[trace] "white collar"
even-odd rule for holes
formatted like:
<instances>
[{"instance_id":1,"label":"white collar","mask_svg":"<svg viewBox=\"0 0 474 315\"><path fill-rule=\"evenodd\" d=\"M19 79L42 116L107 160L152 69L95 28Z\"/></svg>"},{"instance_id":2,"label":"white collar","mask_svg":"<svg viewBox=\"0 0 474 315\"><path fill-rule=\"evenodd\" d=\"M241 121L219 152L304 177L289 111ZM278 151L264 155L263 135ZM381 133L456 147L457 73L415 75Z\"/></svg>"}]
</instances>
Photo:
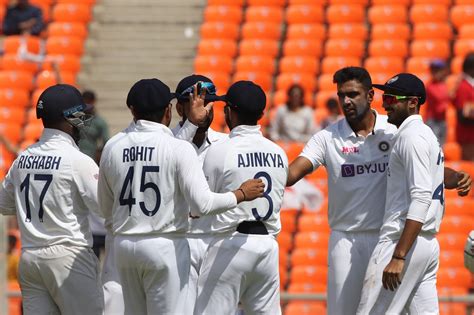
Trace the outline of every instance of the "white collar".
<instances>
[{"instance_id":1,"label":"white collar","mask_svg":"<svg viewBox=\"0 0 474 315\"><path fill-rule=\"evenodd\" d=\"M133 126L136 130L143 131L160 131L167 134L171 136L173 136L173 134L171 130L166 126L160 123L154 122L147 120L136 120L134 126Z\"/></svg>"},{"instance_id":2,"label":"white collar","mask_svg":"<svg viewBox=\"0 0 474 315\"><path fill-rule=\"evenodd\" d=\"M51 128L44 128L44 129L40 138L40 141L47 142L45 141L52 140L57 140L66 142L70 144L76 148L78 148L77 145L72 137L68 134L60 130Z\"/></svg>"},{"instance_id":3,"label":"white collar","mask_svg":"<svg viewBox=\"0 0 474 315\"><path fill-rule=\"evenodd\" d=\"M261 126L259 125L240 125L233 128L229 136L230 138L238 136L253 135L262 135L261 130L260 132Z\"/></svg>"}]
</instances>

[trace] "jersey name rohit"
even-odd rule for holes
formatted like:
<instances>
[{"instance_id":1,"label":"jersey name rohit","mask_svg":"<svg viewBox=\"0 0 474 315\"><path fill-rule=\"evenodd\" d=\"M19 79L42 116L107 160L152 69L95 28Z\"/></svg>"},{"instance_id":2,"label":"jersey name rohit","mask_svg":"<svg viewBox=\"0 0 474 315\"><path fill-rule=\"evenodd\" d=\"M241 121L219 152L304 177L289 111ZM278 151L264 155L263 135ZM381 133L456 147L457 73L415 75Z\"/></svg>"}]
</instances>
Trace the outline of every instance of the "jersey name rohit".
<instances>
[{"instance_id":1,"label":"jersey name rohit","mask_svg":"<svg viewBox=\"0 0 474 315\"><path fill-rule=\"evenodd\" d=\"M129 162L140 161L151 161L153 152L155 149L155 147L134 146L132 147L123 149L122 159L123 163Z\"/></svg>"},{"instance_id":2,"label":"jersey name rohit","mask_svg":"<svg viewBox=\"0 0 474 315\"><path fill-rule=\"evenodd\" d=\"M239 168L244 167L242 168L253 167L266 167L281 168L285 168L281 155L276 153L256 152L250 152L252 153L238 154L237 164L238 163L237 167Z\"/></svg>"},{"instance_id":3,"label":"jersey name rohit","mask_svg":"<svg viewBox=\"0 0 474 315\"><path fill-rule=\"evenodd\" d=\"M50 156L28 155L20 155L17 165L18 169L34 169L45 170L54 169L58 170L61 162L61 157L57 156Z\"/></svg>"}]
</instances>

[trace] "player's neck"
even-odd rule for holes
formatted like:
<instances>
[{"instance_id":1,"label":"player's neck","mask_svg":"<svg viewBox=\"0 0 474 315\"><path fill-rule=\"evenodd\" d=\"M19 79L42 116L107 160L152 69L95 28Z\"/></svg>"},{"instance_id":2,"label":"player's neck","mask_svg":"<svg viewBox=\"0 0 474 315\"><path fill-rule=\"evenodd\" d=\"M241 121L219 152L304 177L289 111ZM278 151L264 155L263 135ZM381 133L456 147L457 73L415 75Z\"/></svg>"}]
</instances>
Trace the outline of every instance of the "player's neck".
<instances>
[{"instance_id":1,"label":"player's neck","mask_svg":"<svg viewBox=\"0 0 474 315\"><path fill-rule=\"evenodd\" d=\"M375 125L376 119L376 115L370 108L369 110L366 114L361 120L353 121L349 122L349 126L350 125L352 129L357 135L366 137L368 135L373 132Z\"/></svg>"}]
</instances>

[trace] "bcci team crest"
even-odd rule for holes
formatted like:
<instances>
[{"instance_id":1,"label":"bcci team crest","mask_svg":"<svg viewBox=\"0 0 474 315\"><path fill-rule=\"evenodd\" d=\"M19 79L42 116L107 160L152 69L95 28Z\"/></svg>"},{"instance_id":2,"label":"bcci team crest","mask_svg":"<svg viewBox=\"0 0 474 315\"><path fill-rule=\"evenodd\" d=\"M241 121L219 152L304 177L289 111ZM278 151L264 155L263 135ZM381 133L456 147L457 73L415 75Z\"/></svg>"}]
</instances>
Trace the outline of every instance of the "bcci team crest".
<instances>
[{"instance_id":1,"label":"bcci team crest","mask_svg":"<svg viewBox=\"0 0 474 315\"><path fill-rule=\"evenodd\" d=\"M389 150L390 146L388 142L384 141L380 142L378 146L379 148L382 152L387 152Z\"/></svg>"}]
</instances>

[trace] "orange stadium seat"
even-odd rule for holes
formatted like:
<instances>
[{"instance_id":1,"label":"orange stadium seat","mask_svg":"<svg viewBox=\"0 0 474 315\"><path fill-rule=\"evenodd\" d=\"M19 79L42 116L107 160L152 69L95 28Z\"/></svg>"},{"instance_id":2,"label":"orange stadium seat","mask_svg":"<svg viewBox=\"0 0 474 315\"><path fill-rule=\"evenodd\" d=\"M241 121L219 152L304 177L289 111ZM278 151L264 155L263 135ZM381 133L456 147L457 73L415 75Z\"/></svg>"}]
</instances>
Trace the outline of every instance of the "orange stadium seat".
<instances>
[{"instance_id":1,"label":"orange stadium seat","mask_svg":"<svg viewBox=\"0 0 474 315\"><path fill-rule=\"evenodd\" d=\"M277 240L280 250L283 250L287 252L291 250L293 241L291 233L283 232L282 232L277 236Z\"/></svg>"},{"instance_id":2,"label":"orange stadium seat","mask_svg":"<svg viewBox=\"0 0 474 315\"><path fill-rule=\"evenodd\" d=\"M450 55L450 48L449 41L439 40L414 40L410 46L410 50L411 56L416 57L425 57L432 58L447 59Z\"/></svg>"},{"instance_id":3,"label":"orange stadium seat","mask_svg":"<svg viewBox=\"0 0 474 315\"><path fill-rule=\"evenodd\" d=\"M33 89L33 76L31 73L22 71L0 71L0 89L20 89L27 91Z\"/></svg>"},{"instance_id":4,"label":"orange stadium seat","mask_svg":"<svg viewBox=\"0 0 474 315\"><path fill-rule=\"evenodd\" d=\"M408 54L408 43L403 40L372 40L369 44L369 55L373 57L396 57L405 58Z\"/></svg>"},{"instance_id":5,"label":"orange stadium seat","mask_svg":"<svg viewBox=\"0 0 474 315\"><path fill-rule=\"evenodd\" d=\"M349 38L353 40L366 40L368 31L367 32L367 27L363 24L332 24L329 28L328 34L328 38L333 39L347 39Z\"/></svg>"},{"instance_id":6,"label":"orange stadium seat","mask_svg":"<svg viewBox=\"0 0 474 315\"><path fill-rule=\"evenodd\" d=\"M291 266L327 266L327 249L301 249L295 248L292 253L290 260Z\"/></svg>"},{"instance_id":7,"label":"orange stadium seat","mask_svg":"<svg viewBox=\"0 0 474 315\"><path fill-rule=\"evenodd\" d=\"M57 22L53 22L48 25L48 36L57 36L78 37L84 39L87 37L88 33L86 25L82 23L77 23Z\"/></svg>"},{"instance_id":8,"label":"orange stadium seat","mask_svg":"<svg viewBox=\"0 0 474 315\"><path fill-rule=\"evenodd\" d=\"M251 72L237 72L234 74L233 81L246 80L252 81L259 85L264 91L268 91L271 90L272 86L272 79L273 79L271 74L264 72L260 72L255 71Z\"/></svg>"},{"instance_id":9,"label":"orange stadium seat","mask_svg":"<svg viewBox=\"0 0 474 315\"><path fill-rule=\"evenodd\" d=\"M467 24L471 24L473 23L474 15L474 5L470 4L472 5L455 5L451 7L450 14L450 18L451 22L456 29L460 28L462 25Z\"/></svg>"},{"instance_id":10,"label":"orange stadium seat","mask_svg":"<svg viewBox=\"0 0 474 315\"><path fill-rule=\"evenodd\" d=\"M297 158L298 156L302 151L305 145L305 143L295 142L290 142L288 143L288 147L285 151L287 155L289 163L290 162L291 162ZM312 94L309 93L310 98Z\"/></svg>"},{"instance_id":11,"label":"orange stadium seat","mask_svg":"<svg viewBox=\"0 0 474 315\"><path fill-rule=\"evenodd\" d=\"M294 248L303 248L314 249L323 248L327 249L329 240L329 234L324 232L300 232L295 235L295 241Z\"/></svg>"},{"instance_id":12,"label":"orange stadium seat","mask_svg":"<svg viewBox=\"0 0 474 315\"><path fill-rule=\"evenodd\" d=\"M292 301L286 306L284 314L287 315L307 315L322 314L326 314L326 307L323 303L319 302L308 302ZM324 292L324 289L319 291Z\"/></svg>"},{"instance_id":13,"label":"orange stadium seat","mask_svg":"<svg viewBox=\"0 0 474 315\"><path fill-rule=\"evenodd\" d=\"M368 10L368 19L371 24L377 24L398 23L406 23L408 15L407 9L404 5L394 4L389 5L375 5L371 6Z\"/></svg>"},{"instance_id":14,"label":"orange stadium seat","mask_svg":"<svg viewBox=\"0 0 474 315\"><path fill-rule=\"evenodd\" d=\"M392 40L396 39L401 40L406 40L410 39L410 28L408 24L398 23L394 23L390 24L376 24L372 26L371 31L371 40Z\"/></svg>"},{"instance_id":15,"label":"orange stadium seat","mask_svg":"<svg viewBox=\"0 0 474 315\"><path fill-rule=\"evenodd\" d=\"M326 293L326 284L318 283L303 283L290 284L287 291L290 293ZM323 313L312 313L315 314L325 314L325 312Z\"/></svg>"},{"instance_id":16,"label":"orange stadium seat","mask_svg":"<svg viewBox=\"0 0 474 315\"><path fill-rule=\"evenodd\" d=\"M298 230L301 232L306 232L310 231L317 232L329 232L329 226L327 217L325 216L314 214L309 213L305 213L300 216L298 226Z\"/></svg>"},{"instance_id":17,"label":"orange stadium seat","mask_svg":"<svg viewBox=\"0 0 474 315\"><path fill-rule=\"evenodd\" d=\"M36 141L39 139L44 128L43 127L42 123L39 121L37 123L31 124L26 125L23 134L25 140Z\"/></svg>"},{"instance_id":18,"label":"orange stadium seat","mask_svg":"<svg viewBox=\"0 0 474 315\"><path fill-rule=\"evenodd\" d=\"M357 23L363 23L365 20L365 9L362 5L352 4L329 5L326 11L326 19L329 24Z\"/></svg>"},{"instance_id":19,"label":"orange stadium seat","mask_svg":"<svg viewBox=\"0 0 474 315\"><path fill-rule=\"evenodd\" d=\"M413 24L422 23L445 23L448 19L448 10L447 6L439 4L414 4L410 9L409 16L410 20Z\"/></svg>"},{"instance_id":20,"label":"orange stadium seat","mask_svg":"<svg viewBox=\"0 0 474 315\"><path fill-rule=\"evenodd\" d=\"M336 85L337 84L333 83L333 74L326 73L318 76L318 90L321 91L329 91L334 92L336 89Z\"/></svg>"},{"instance_id":21,"label":"orange stadium seat","mask_svg":"<svg viewBox=\"0 0 474 315\"><path fill-rule=\"evenodd\" d=\"M201 40L198 45L198 55L215 55L233 57L237 54L237 45L235 41L226 39L221 40L213 39L208 40Z\"/></svg>"},{"instance_id":22,"label":"orange stadium seat","mask_svg":"<svg viewBox=\"0 0 474 315\"><path fill-rule=\"evenodd\" d=\"M194 61L194 66L195 72L199 73L209 71L220 71L228 73L232 71L233 64L232 63L232 58L228 57L220 56L197 56Z\"/></svg>"},{"instance_id":23,"label":"orange stadium seat","mask_svg":"<svg viewBox=\"0 0 474 315\"><path fill-rule=\"evenodd\" d=\"M71 23L73 22L88 23L91 19L91 7L87 5L81 4L58 3L54 6L52 15L53 21L58 22L67 22Z\"/></svg>"},{"instance_id":24,"label":"orange stadium seat","mask_svg":"<svg viewBox=\"0 0 474 315\"><path fill-rule=\"evenodd\" d=\"M453 0L435 0L437 1L429 0L413 0L413 4L415 5L422 4L426 4L430 5L435 4L440 5L447 6L451 5L452 1Z\"/></svg>"},{"instance_id":25,"label":"orange stadium seat","mask_svg":"<svg viewBox=\"0 0 474 315\"><path fill-rule=\"evenodd\" d=\"M8 300L8 314L11 315L19 315L23 313L22 310L22 301L21 297L9 297ZM20 291L20 286L18 282L16 281L8 281L8 290L12 292L15 292Z\"/></svg>"},{"instance_id":26,"label":"orange stadium seat","mask_svg":"<svg viewBox=\"0 0 474 315\"><path fill-rule=\"evenodd\" d=\"M3 70L14 71L23 71L31 73L35 73L38 69L38 64L28 61L21 59L15 54L5 54L1 60L1 62Z\"/></svg>"},{"instance_id":27,"label":"orange stadium seat","mask_svg":"<svg viewBox=\"0 0 474 315\"><path fill-rule=\"evenodd\" d=\"M249 22L243 24L242 29L242 39L260 39L279 40L281 35L281 27L279 23L268 22Z\"/></svg>"},{"instance_id":28,"label":"orange stadium seat","mask_svg":"<svg viewBox=\"0 0 474 315\"><path fill-rule=\"evenodd\" d=\"M294 233L296 230L296 222L294 218L294 216L289 216L285 218L284 212L282 210L281 215L281 223L282 227L281 232Z\"/></svg>"},{"instance_id":29,"label":"orange stadium seat","mask_svg":"<svg viewBox=\"0 0 474 315\"><path fill-rule=\"evenodd\" d=\"M35 89L32 94L30 100L30 104L34 107L35 107L38 101L41 94L44 90L45 89Z\"/></svg>"},{"instance_id":30,"label":"orange stadium seat","mask_svg":"<svg viewBox=\"0 0 474 315\"><path fill-rule=\"evenodd\" d=\"M451 40L453 36L451 26L447 23L418 23L414 24L413 33L413 39L418 40L431 40L435 39L444 40Z\"/></svg>"},{"instance_id":31,"label":"orange stadium seat","mask_svg":"<svg viewBox=\"0 0 474 315\"><path fill-rule=\"evenodd\" d=\"M348 3L348 2L352 5L358 5L367 6L369 0L353 0L349 1L345 0L328 0L328 2L330 5L339 4L343 4L347 5Z\"/></svg>"},{"instance_id":32,"label":"orange stadium seat","mask_svg":"<svg viewBox=\"0 0 474 315\"><path fill-rule=\"evenodd\" d=\"M280 23L283 21L284 15L283 9L278 7L272 6L251 6L246 9L245 18L246 22L267 22Z\"/></svg>"},{"instance_id":33,"label":"orange stadium seat","mask_svg":"<svg viewBox=\"0 0 474 315\"><path fill-rule=\"evenodd\" d=\"M5 54L15 54L19 51L18 50L23 40L25 42L28 52L38 54L40 50L40 40L38 37L30 36L25 37L23 36L6 36L3 42L3 47Z\"/></svg>"},{"instance_id":34,"label":"orange stadium seat","mask_svg":"<svg viewBox=\"0 0 474 315\"><path fill-rule=\"evenodd\" d=\"M301 266L299 265L293 265L293 266L290 272L290 281L292 284L297 283L320 283L325 284L327 281L327 266L323 265L316 266L306 265Z\"/></svg>"},{"instance_id":35,"label":"orange stadium seat","mask_svg":"<svg viewBox=\"0 0 474 315\"><path fill-rule=\"evenodd\" d=\"M236 61L236 71L241 72L260 71L258 72L274 73L275 69L275 63L273 59L261 56L239 56Z\"/></svg>"},{"instance_id":36,"label":"orange stadium seat","mask_svg":"<svg viewBox=\"0 0 474 315\"><path fill-rule=\"evenodd\" d=\"M376 72L382 72L380 71L386 72L399 73L403 72L405 67L404 60L400 58L394 57L369 57L364 61L364 66L369 73Z\"/></svg>"},{"instance_id":37,"label":"orange stadium seat","mask_svg":"<svg viewBox=\"0 0 474 315\"><path fill-rule=\"evenodd\" d=\"M240 6L211 5L204 8L204 22L222 22L239 24L242 20L242 10Z\"/></svg>"},{"instance_id":38,"label":"orange stadium seat","mask_svg":"<svg viewBox=\"0 0 474 315\"><path fill-rule=\"evenodd\" d=\"M81 66L80 61L80 57L75 55L47 55L44 63L43 64L43 70L54 70L53 63L56 63L60 71L75 73L79 72Z\"/></svg>"},{"instance_id":39,"label":"orange stadium seat","mask_svg":"<svg viewBox=\"0 0 474 315\"><path fill-rule=\"evenodd\" d=\"M290 86L294 84L298 84L302 86L306 93L311 93L315 89L316 85L316 79L314 75L301 73L281 73L277 78L276 84L277 90L287 90Z\"/></svg>"},{"instance_id":40,"label":"orange stadium seat","mask_svg":"<svg viewBox=\"0 0 474 315\"><path fill-rule=\"evenodd\" d=\"M207 5L226 5L239 6L243 6L244 2L244 0L208 0L207 3Z\"/></svg>"},{"instance_id":41,"label":"orange stadium seat","mask_svg":"<svg viewBox=\"0 0 474 315\"><path fill-rule=\"evenodd\" d=\"M446 198L446 203L445 214L449 216L459 216L474 217L474 212L473 214L472 209L474 209L474 199L469 197L463 198L456 197L452 198Z\"/></svg>"},{"instance_id":42,"label":"orange stadium seat","mask_svg":"<svg viewBox=\"0 0 474 315\"><path fill-rule=\"evenodd\" d=\"M298 56L319 57L322 55L322 44L320 40L306 40L300 39L302 40L286 40L283 45L283 56Z\"/></svg>"},{"instance_id":43,"label":"orange stadium seat","mask_svg":"<svg viewBox=\"0 0 474 315\"><path fill-rule=\"evenodd\" d=\"M406 65L406 71L412 73L427 72L429 71L429 67L431 60L430 58L422 57L410 57L412 58L408 58Z\"/></svg>"},{"instance_id":44,"label":"orange stadium seat","mask_svg":"<svg viewBox=\"0 0 474 315\"><path fill-rule=\"evenodd\" d=\"M326 73L333 74L338 70L343 67L350 66L359 66L361 65L360 58L352 57L327 57L322 59L321 65L322 73Z\"/></svg>"},{"instance_id":45,"label":"orange stadium seat","mask_svg":"<svg viewBox=\"0 0 474 315\"><path fill-rule=\"evenodd\" d=\"M454 48L454 55L457 56L464 57L469 53L474 51L474 40L470 39L457 39L459 40L455 41Z\"/></svg>"},{"instance_id":46,"label":"orange stadium seat","mask_svg":"<svg viewBox=\"0 0 474 315\"><path fill-rule=\"evenodd\" d=\"M21 137L21 131L23 127L19 124L15 123L5 122L0 124L0 131L4 137L5 137L14 144L18 143Z\"/></svg>"},{"instance_id":47,"label":"orange stadium seat","mask_svg":"<svg viewBox=\"0 0 474 315\"><path fill-rule=\"evenodd\" d=\"M326 27L322 24L293 24L288 26L286 35L288 40L298 39L302 39L307 40L305 39L324 40L326 37Z\"/></svg>"},{"instance_id":48,"label":"orange stadium seat","mask_svg":"<svg viewBox=\"0 0 474 315\"><path fill-rule=\"evenodd\" d=\"M440 259L439 257L440 264L440 268L463 268L464 266L464 259L463 252L461 251L440 251Z\"/></svg>"},{"instance_id":49,"label":"orange stadium seat","mask_svg":"<svg viewBox=\"0 0 474 315\"><path fill-rule=\"evenodd\" d=\"M339 56L344 57L351 56L361 58L365 53L365 45L364 41L356 40L334 39L330 39L326 41L325 48L325 56Z\"/></svg>"},{"instance_id":50,"label":"orange stadium seat","mask_svg":"<svg viewBox=\"0 0 474 315\"><path fill-rule=\"evenodd\" d=\"M57 55L72 55L81 56L83 53L83 40L76 37L49 37L46 41L46 50L48 54Z\"/></svg>"},{"instance_id":51,"label":"orange stadium seat","mask_svg":"<svg viewBox=\"0 0 474 315\"><path fill-rule=\"evenodd\" d=\"M461 159L462 155L462 149L460 144L456 142L452 141L453 142L446 142L443 146L444 155L445 161L456 161Z\"/></svg>"},{"instance_id":52,"label":"orange stadium seat","mask_svg":"<svg viewBox=\"0 0 474 315\"><path fill-rule=\"evenodd\" d=\"M327 0L288 0L288 5L319 5L323 6L327 4Z\"/></svg>"},{"instance_id":53,"label":"orange stadium seat","mask_svg":"<svg viewBox=\"0 0 474 315\"><path fill-rule=\"evenodd\" d=\"M464 56L457 56L453 58L452 57L451 62L450 69L452 74L460 74L462 71L462 65L464 61Z\"/></svg>"},{"instance_id":54,"label":"orange stadium seat","mask_svg":"<svg viewBox=\"0 0 474 315\"><path fill-rule=\"evenodd\" d=\"M441 251L449 250L452 251L458 251L463 252L467 237L467 235L455 233L452 234L448 233L441 233L437 235L437 238L439 242Z\"/></svg>"},{"instance_id":55,"label":"orange stadium seat","mask_svg":"<svg viewBox=\"0 0 474 315\"><path fill-rule=\"evenodd\" d=\"M474 224L474 218L467 216L463 216L455 215L451 216L447 214L443 219L441 224L440 231L442 233L464 233L466 236L471 231Z\"/></svg>"},{"instance_id":56,"label":"orange stadium seat","mask_svg":"<svg viewBox=\"0 0 474 315\"><path fill-rule=\"evenodd\" d=\"M0 107L5 108L21 108L22 110L29 105L29 98L28 91L24 89L12 89L7 86L3 86L0 90ZM2 74L0 71L0 76Z\"/></svg>"},{"instance_id":57,"label":"orange stadium seat","mask_svg":"<svg viewBox=\"0 0 474 315\"><path fill-rule=\"evenodd\" d=\"M286 4L286 0L248 0L247 2L248 6L263 6L261 5L269 6L273 6L282 7Z\"/></svg>"},{"instance_id":58,"label":"orange stadium seat","mask_svg":"<svg viewBox=\"0 0 474 315\"><path fill-rule=\"evenodd\" d=\"M2 90L0 90L0 121L6 121L17 124L23 124L25 119L25 113L24 106L17 106L12 106L7 104L6 106L5 102L6 102L2 97ZM27 104L28 103L28 99L26 99ZM28 94L24 96L28 97Z\"/></svg>"},{"instance_id":59,"label":"orange stadium seat","mask_svg":"<svg viewBox=\"0 0 474 315\"><path fill-rule=\"evenodd\" d=\"M450 287L469 288L471 283L471 275L469 271L465 268L439 268L437 275L437 287Z\"/></svg>"},{"instance_id":60,"label":"orange stadium seat","mask_svg":"<svg viewBox=\"0 0 474 315\"><path fill-rule=\"evenodd\" d=\"M454 0L454 4L457 5L474 5L474 1L472 0Z\"/></svg>"},{"instance_id":61,"label":"orange stadium seat","mask_svg":"<svg viewBox=\"0 0 474 315\"><path fill-rule=\"evenodd\" d=\"M280 106L285 105L288 99L287 92L287 90L278 90L274 93L272 102L274 106ZM305 93L304 98L305 104L310 105L313 103L313 97L312 93ZM279 145L283 147L284 146L279 143Z\"/></svg>"},{"instance_id":62,"label":"orange stadium seat","mask_svg":"<svg viewBox=\"0 0 474 315\"><path fill-rule=\"evenodd\" d=\"M59 74L59 78L57 78L54 72L48 70L44 70L37 75L36 80L36 84L37 88L45 89L50 86L60 83L74 85L72 86L76 85L76 78L74 74L73 73L65 72L60 72Z\"/></svg>"},{"instance_id":63,"label":"orange stadium seat","mask_svg":"<svg viewBox=\"0 0 474 315\"><path fill-rule=\"evenodd\" d=\"M258 40L251 39L247 40L241 40L239 47L239 55L261 56L274 57L278 55L279 49L278 42L273 40Z\"/></svg>"},{"instance_id":64,"label":"orange stadium seat","mask_svg":"<svg viewBox=\"0 0 474 315\"><path fill-rule=\"evenodd\" d=\"M298 57L288 56L280 59L279 67L280 73L301 73L316 74L319 70L319 62L313 58L309 57Z\"/></svg>"},{"instance_id":65,"label":"orange stadium seat","mask_svg":"<svg viewBox=\"0 0 474 315\"><path fill-rule=\"evenodd\" d=\"M54 0L30 0L29 2L34 5L39 6L47 6L45 5L49 6L53 5Z\"/></svg>"},{"instance_id":66,"label":"orange stadium seat","mask_svg":"<svg viewBox=\"0 0 474 315\"><path fill-rule=\"evenodd\" d=\"M314 23L324 23L324 11L322 7L318 5L289 5L286 11L286 20L288 24L292 24L299 23L297 24L305 23L309 24Z\"/></svg>"},{"instance_id":67,"label":"orange stadium seat","mask_svg":"<svg viewBox=\"0 0 474 315\"><path fill-rule=\"evenodd\" d=\"M466 24L462 25L459 29L458 35L460 39L474 39L474 21L470 24Z\"/></svg>"},{"instance_id":68,"label":"orange stadium seat","mask_svg":"<svg viewBox=\"0 0 474 315\"><path fill-rule=\"evenodd\" d=\"M238 38L239 34L240 25L232 23L212 22L206 22L201 25L200 32L201 39L228 39L235 40Z\"/></svg>"},{"instance_id":69,"label":"orange stadium seat","mask_svg":"<svg viewBox=\"0 0 474 315\"><path fill-rule=\"evenodd\" d=\"M58 0L55 2L60 3L66 3L83 4L88 5L90 6L95 4L96 2L96 0Z\"/></svg>"}]
</instances>

